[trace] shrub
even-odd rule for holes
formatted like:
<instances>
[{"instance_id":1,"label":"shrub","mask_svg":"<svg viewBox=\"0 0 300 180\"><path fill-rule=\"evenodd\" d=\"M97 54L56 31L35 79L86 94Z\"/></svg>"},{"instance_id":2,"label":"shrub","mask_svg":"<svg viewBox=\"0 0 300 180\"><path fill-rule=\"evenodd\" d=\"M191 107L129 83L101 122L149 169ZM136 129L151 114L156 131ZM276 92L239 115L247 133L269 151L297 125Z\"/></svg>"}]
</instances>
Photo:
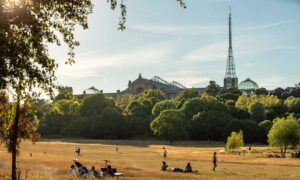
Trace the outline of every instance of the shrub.
<instances>
[{"instance_id":1,"label":"shrub","mask_svg":"<svg viewBox=\"0 0 300 180\"><path fill-rule=\"evenodd\" d=\"M226 150L235 149L240 149L240 146L241 148L244 144L243 137L243 133L241 130L237 133L238 132L233 132L232 131L231 136L230 135L227 139L226 147Z\"/></svg>"}]
</instances>

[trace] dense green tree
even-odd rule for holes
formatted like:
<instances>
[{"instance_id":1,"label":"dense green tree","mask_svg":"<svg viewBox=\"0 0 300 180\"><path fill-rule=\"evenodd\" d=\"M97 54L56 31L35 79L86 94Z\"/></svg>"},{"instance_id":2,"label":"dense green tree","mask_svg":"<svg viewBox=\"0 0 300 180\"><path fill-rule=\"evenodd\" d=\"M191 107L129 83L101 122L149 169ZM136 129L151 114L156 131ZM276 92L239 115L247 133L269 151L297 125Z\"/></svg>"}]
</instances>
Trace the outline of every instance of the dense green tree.
<instances>
[{"instance_id":1,"label":"dense green tree","mask_svg":"<svg viewBox=\"0 0 300 180\"><path fill-rule=\"evenodd\" d=\"M206 88L204 92L205 93L210 96L212 96L216 97L221 90L222 88L214 81L209 81L209 84Z\"/></svg>"},{"instance_id":2,"label":"dense green tree","mask_svg":"<svg viewBox=\"0 0 300 180\"><path fill-rule=\"evenodd\" d=\"M220 101L225 102L229 100L231 100L235 102L236 102L240 95L241 97L242 93L239 89L233 88L229 89L223 89L218 93L217 97Z\"/></svg>"},{"instance_id":3,"label":"dense green tree","mask_svg":"<svg viewBox=\"0 0 300 180\"><path fill-rule=\"evenodd\" d=\"M165 94L161 91L157 89L153 90L146 90L136 96L135 99L140 100L138 99L142 100L147 99L147 100L151 100L152 104L155 105L156 103L166 99L166 98Z\"/></svg>"},{"instance_id":4,"label":"dense green tree","mask_svg":"<svg viewBox=\"0 0 300 180\"><path fill-rule=\"evenodd\" d=\"M259 134L259 141L263 143L267 143L267 137L270 130L272 126L272 122L269 120L265 120L261 122L258 125L260 133Z\"/></svg>"},{"instance_id":5,"label":"dense green tree","mask_svg":"<svg viewBox=\"0 0 300 180\"><path fill-rule=\"evenodd\" d=\"M127 106L124 112L124 114L127 119L128 127L131 131L131 136L138 136L136 137L148 136L151 134L150 127L151 116L151 112L153 105L152 106L152 101L148 100L134 100Z\"/></svg>"},{"instance_id":6,"label":"dense green tree","mask_svg":"<svg viewBox=\"0 0 300 180\"><path fill-rule=\"evenodd\" d=\"M176 104L174 100L164 100L162 101L161 101L155 104L155 105L152 110L153 119L154 118L155 118L164 110L172 109L176 109Z\"/></svg>"},{"instance_id":7,"label":"dense green tree","mask_svg":"<svg viewBox=\"0 0 300 180\"><path fill-rule=\"evenodd\" d=\"M281 156L285 157L286 152L287 148L292 147L296 147L300 142L300 125L295 116L291 114L286 118L276 118L273 122L272 128L269 132L268 137L268 141L270 145L271 146L280 148Z\"/></svg>"},{"instance_id":8,"label":"dense green tree","mask_svg":"<svg viewBox=\"0 0 300 180\"><path fill-rule=\"evenodd\" d=\"M185 102L189 99L196 98L194 97L199 97L200 93L199 95L199 92L194 89L187 89L183 91L182 91L176 96L175 100L177 104L177 107L180 108L182 107Z\"/></svg>"},{"instance_id":9,"label":"dense green tree","mask_svg":"<svg viewBox=\"0 0 300 180\"><path fill-rule=\"evenodd\" d=\"M273 90L271 94L279 98L279 99L283 99L283 97L284 89L280 87L276 88L275 90Z\"/></svg>"},{"instance_id":10,"label":"dense green tree","mask_svg":"<svg viewBox=\"0 0 300 180\"><path fill-rule=\"evenodd\" d=\"M223 135L224 129L226 125L232 118L230 115L224 112L219 112L212 109L213 110L204 111L200 112L193 116L192 120L192 124L190 132L191 139L198 140L214 140L218 141L223 140Z\"/></svg>"},{"instance_id":11,"label":"dense green tree","mask_svg":"<svg viewBox=\"0 0 300 180\"><path fill-rule=\"evenodd\" d=\"M288 111L292 113L295 113L300 114L300 98L296 98L292 96L290 97L289 98L285 100L284 104L287 108Z\"/></svg>"},{"instance_id":12,"label":"dense green tree","mask_svg":"<svg viewBox=\"0 0 300 180\"><path fill-rule=\"evenodd\" d=\"M250 118L250 113L249 115L248 111L241 109L240 109L235 106L235 102L232 100L227 100L225 104L227 109L227 112L233 116L234 118L241 119Z\"/></svg>"},{"instance_id":13,"label":"dense green tree","mask_svg":"<svg viewBox=\"0 0 300 180\"><path fill-rule=\"evenodd\" d=\"M110 106L110 107L114 106L114 102L110 99L106 98L102 93L96 93L98 94L89 95L85 96L80 106L80 114L83 116L87 116L100 115L104 108L108 106Z\"/></svg>"},{"instance_id":14,"label":"dense green tree","mask_svg":"<svg viewBox=\"0 0 300 180\"><path fill-rule=\"evenodd\" d=\"M237 132L241 130L243 131L244 138L245 142L256 142L258 139L258 132L259 132L257 123L252 120L238 119L234 119L230 121L229 121L226 126L225 125L223 136L224 134L224 138L227 138L230 134L230 133L234 131Z\"/></svg>"},{"instance_id":15,"label":"dense green tree","mask_svg":"<svg viewBox=\"0 0 300 180\"><path fill-rule=\"evenodd\" d=\"M203 95L203 96L195 98L189 99L185 102L182 108L182 110L186 116L187 120L191 120L193 116L199 112L207 111L209 110L213 110L217 112L226 112L226 106L215 98L211 96Z\"/></svg>"},{"instance_id":16,"label":"dense green tree","mask_svg":"<svg viewBox=\"0 0 300 180\"><path fill-rule=\"evenodd\" d=\"M265 113L265 109L263 105L260 103L256 102L252 104L249 107L249 113L251 114L251 118L255 121L259 123L260 122L265 119L266 115Z\"/></svg>"},{"instance_id":17,"label":"dense green tree","mask_svg":"<svg viewBox=\"0 0 300 180\"><path fill-rule=\"evenodd\" d=\"M269 93L267 89L265 88L259 88L255 90L254 93L256 95L268 95Z\"/></svg>"},{"instance_id":18,"label":"dense green tree","mask_svg":"<svg viewBox=\"0 0 300 180\"><path fill-rule=\"evenodd\" d=\"M124 123L125 122L121 112L115 108L113 107L106 107L102 112L99 118L94 121L91 121L90 130L94 131L94 138L101 138L110 139L114 139L122 137L122 130Z\"/></svg>"},{"instance_id":19,"label":"dense green tree","mask_svg":"<svg viewBox=\"0 0 300 180\"><path fill-rule=\"evenodd\" d=\"M176 140L188 139L188 133L187 133L184 121L184 115L178 110L163 110L158 117L151 122L151 129L153 132L155 136L165 139L169 140L171 143Z\"/></svg>"}]
</instances>

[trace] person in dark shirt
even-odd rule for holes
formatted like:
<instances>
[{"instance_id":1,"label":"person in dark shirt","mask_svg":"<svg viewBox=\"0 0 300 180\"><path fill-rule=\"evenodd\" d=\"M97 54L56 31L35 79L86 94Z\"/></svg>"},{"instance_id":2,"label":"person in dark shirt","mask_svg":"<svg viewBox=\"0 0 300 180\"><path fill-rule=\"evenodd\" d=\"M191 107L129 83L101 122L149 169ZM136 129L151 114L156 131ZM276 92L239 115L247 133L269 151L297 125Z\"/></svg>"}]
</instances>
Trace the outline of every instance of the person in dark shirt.
<instances>
[{"instance_id":1,"label":"person in dark shirt","mask_svg":"<svg viewBox=\"0 0 300 180\"><path fill-rule=\"evenodd\" d=\"M216 152L214 152L213 157L213 169L212 169L214 172L217 166L217 162L218 160L217 159Z\"/></svg>"},{"instance_id":2,"label":"person in dark shirt","mask_svg":"<svg viewBox=\"0 0 300 180\"><path fill-rule=\"evenodd\" d=\"M187 165L185 169L185 172L193 172L192 167L190 163L187 163Z\"/></svg>"},{"instance_id":3,"label":"person in dark shirt","mask_svg":"<svg viewBox=\"0 0 300 180\"><path fill-rule=\"evenodd\" d=\"M161 163L163 164L161 168L161 171L166 171L168 167L167 163L164 161Z\"/></svg>"}]
</instances>

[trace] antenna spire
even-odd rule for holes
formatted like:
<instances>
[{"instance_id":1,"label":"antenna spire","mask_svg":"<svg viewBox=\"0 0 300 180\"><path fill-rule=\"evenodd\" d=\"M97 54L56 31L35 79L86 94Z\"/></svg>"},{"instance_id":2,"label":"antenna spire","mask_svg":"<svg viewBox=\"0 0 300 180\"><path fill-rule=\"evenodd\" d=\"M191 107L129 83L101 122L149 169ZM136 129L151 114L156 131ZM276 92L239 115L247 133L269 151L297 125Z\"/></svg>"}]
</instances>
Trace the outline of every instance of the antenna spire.
<instances>
[{"instance_id":1,"label":"antenna spire","mask_svg":"<svg viewBox=\"0 0 300 180\"><path fill-rule=\"evenodd\" d=\"M236 75L234 60L233 54L232 43L232 31L231 14L231 6L229 6L229 23L228 21L229 29L229 41L228 56L227 61L226 72L224 80L224 87L225 89L234 88L238 88L238 79Z\"/></svg>"}]
</instances>

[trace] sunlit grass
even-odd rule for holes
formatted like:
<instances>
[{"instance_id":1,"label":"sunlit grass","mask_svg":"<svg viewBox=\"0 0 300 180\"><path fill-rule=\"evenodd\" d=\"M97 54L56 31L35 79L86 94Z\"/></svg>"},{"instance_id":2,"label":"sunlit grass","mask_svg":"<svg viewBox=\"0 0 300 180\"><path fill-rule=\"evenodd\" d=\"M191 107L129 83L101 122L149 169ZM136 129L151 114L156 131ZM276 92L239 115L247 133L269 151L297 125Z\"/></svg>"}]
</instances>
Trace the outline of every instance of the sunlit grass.
<instances>
[{"instance_id":1,"label":"sunlit grass","mask_svg":"<svg viewBox=\"0 0 300 180\"><path fill-rule=\"evenodd\" d=\"M165 142L137 141L94 141L78 140L75 142L64 142L58 141L38 142L35 146L28 142L23 142L21 148L21 153L18 159L22 177L29 179L56 179L63 180L74 179L74 177L66 175L66 173L71 164L73 159L78 159L89 169L94 166L98 169L104 165L103 160L107 159L111 161L112 166L116 168L125 175L119 179L300 179L300 162L298 159L286 158L266 158L256 155L270 148L268 147L251 147L259 153L255 154L236 155L230 154L222 154L218 153L219 163L216 173L211 171L212 167L211 158L214 151L218 152L223 149L222 144L218 143L190 142L184 142L178 143L173 146L165 145L168 151L167 163L171 167L179 167L184 168L187 162L191 162L193 168L199 170L198 174L175 173L163 172L160 171L161 162L163 161L162 148ZM10 170L10 156L2 145L0 148L0 179L9 178ZM74 150L76 146L81 146L82 156L76 156ZM120 151L118 152L114 151L117 143ZM32 153L32 158L29 154Z\"/></svg>"}]
</instances>

